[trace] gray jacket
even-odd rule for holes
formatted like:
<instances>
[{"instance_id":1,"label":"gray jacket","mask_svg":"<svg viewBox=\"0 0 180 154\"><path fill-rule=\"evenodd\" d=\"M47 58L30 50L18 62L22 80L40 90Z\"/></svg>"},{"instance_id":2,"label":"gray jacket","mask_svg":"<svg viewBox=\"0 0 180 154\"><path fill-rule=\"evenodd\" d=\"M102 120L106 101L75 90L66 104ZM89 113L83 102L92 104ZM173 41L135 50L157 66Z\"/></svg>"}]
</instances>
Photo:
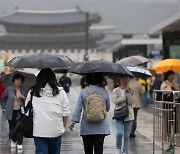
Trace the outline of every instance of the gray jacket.
<instances>
[{"instance_id":1,"label":"gray jacket","mask_svg":"<svg viewBox=\"0 0 180 154\"><path fill-rule=\"evenodd\" d=\"M2 101L5 102L6 105L5 116L8 120L11 120L12 118L14 106L15 96L15 90L16 90L14 86L9 86L9 88L8 86L2 96ZM26 90L23 89L25 88L21 88L20 90L23 96L24 94L25 98L27 94ZM24 102L21 102L21 105L24 105Z\"/></svg>"},{"instance_id":2,"label":"gray jacket","mask_svg":"<svg viewBox=\"0 0 180 154\"><path fill-rule=\"evenodd\" d=\"M125 95L123 92L123 90L118 87L114 89L113 91L113 95L112 99L114 104L115 102L115 109L119 109L126 105L126 101L128 104L129 112L129 116L128 116L123 120L125 121L129 121L134 120L134 113L132 105L134 102L134 96L132 94L128 94L128 95L127 99Z\"/></svg>"}]
</instances>

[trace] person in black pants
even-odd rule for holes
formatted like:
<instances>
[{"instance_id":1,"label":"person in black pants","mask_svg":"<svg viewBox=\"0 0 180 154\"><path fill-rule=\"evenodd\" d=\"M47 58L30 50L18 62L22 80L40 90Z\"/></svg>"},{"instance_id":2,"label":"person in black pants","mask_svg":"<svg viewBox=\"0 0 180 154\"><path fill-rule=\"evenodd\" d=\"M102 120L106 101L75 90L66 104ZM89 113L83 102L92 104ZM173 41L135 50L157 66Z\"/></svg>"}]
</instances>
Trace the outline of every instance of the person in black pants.
<instances>
[{"instance_id":1,"label":"person in black pants","mask_svg":"<svg viewBox=\"0 0 180 154\"><path fill-rule=\"evenodd\" d=\"M24 106L24 102L26 98L27 93L25 89L22 86L22 85L24 81L24 77L20 74L16 73L13 77L13 85L10 86L6 88L6 89L2 96L2 101L5 102L6 106L5 111L5 116L9 123L9 126L10 134L12 134L12 131L15 126L16 126L19 121L17 120L21 117L20 108ZM20 131L21 130L17 130L17 132L10 136L12 140L11 141L11 148L13 148L17 147L18 150L22 150L23 147L22 146L23 137Z\"/></svg>"},{"instance_id":2,"label":"person in black pants","mask_svg":"<svg viewBox=\"0 0 180 154\"><path fill-rule=\"evenodd\" d=\"M80 123L80 137L81 135L83 141L85 154L103 154L103 147L105 136L110 135L110 129L107 116L105 116L103 120L98 122L94 122L94 123L87 120L85 115L84 108L90 95L91 94L96 93L102 96L103 99L106 107L107 113L110 109L110 101L108 93L106 89L104 88L103 83L103 78L102 74L98 73L93 73L95 74L88 74L86 77L86 81L89 86L84 89L81 90L75 109L71 119L71 123L69 127L72 132L76 123ZM98 114L98 110L97 113L94 108L90 110L92 111L93 110L93 112Z\"/></svg>"},{"instance_id":3,"label":"person in black pants","mask_svg":"<svg viewBox=\"0 0 180 154\"><path fill-rule=\"evenodd\" d=\"M130 78L129 85L130 88L134 91L135 99L133 106L134 116L134 118L131 131L130 137L132 138L136 137L135 133L137 126L137 121L138 111L141 107L141 96L144 92L143 88L141 84L141 83L138 82L136 78Z\"/></svg>"},{"instance_id":4,"label":"person in black pants","mask_svg":"<svg viewBox=\"0 0 180 154\"><path fill-rule=\"evenodd\" d=\"M17 118L19 115L19 111L18 110L14 110L13 113L12 119L10 120L8 120L9 126L10 133L13 129L14 129L18 122ZM16 140L18 145L22 145L23 141L23 136L21 130L20 129L16 131L18 132L10 138L13 140L11 141L16 142Z\"/></svg>"},{"instance_id":5,"label":"person in black pants","mask_svg":"<svg viewBox=\"0 0 180 154\"><path fill-rule=\"evenodd\" d=\"M103 152L103 147L105 135L101 135L101 134L99 135L86 135L82 136L83 140L84 147L85 153L86 154L92 154L93 152L93 148L95 153L96 154L102 154Z\"/></svg>"}]
</instances>

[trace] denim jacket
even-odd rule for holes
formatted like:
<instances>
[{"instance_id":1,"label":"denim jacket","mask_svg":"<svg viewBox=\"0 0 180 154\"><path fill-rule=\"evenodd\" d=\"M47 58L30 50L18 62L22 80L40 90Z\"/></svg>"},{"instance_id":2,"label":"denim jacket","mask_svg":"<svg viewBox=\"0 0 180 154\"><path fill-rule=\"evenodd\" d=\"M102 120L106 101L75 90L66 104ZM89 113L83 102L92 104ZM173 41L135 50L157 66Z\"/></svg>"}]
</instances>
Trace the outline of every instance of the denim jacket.
<instances>
[{"instance_id":1,"label":"denim jacket","mask_svg":"<svg viewBox=\"0 0 180 154\"><path fill-rule=\"evenodd\" d=\"M5 116L8 120L11 120L12 118L14 106L15 96L15 90L16 90L14 86L9 86L9 88L8 86L2 96L2 100L5 104L6 105ZM20 90L23 96L24 94L25 98L27 94L26 90L24 90L24 87L23 89L22 86ZM22 107L23 105L24 107L24 101L23 101L20 103Z\"/></svg>"},{"instance_id":2,"label":"denim jacket","mask_svg":"<svg viewBox=\"0 0 180 154\"><path fill-rule=\"evenodd\" d=\"M80 121L80 134L81 136L86 135L94 135L99 134L108 135L110 134L110 130L108 121L107 116L102 122L96 123L91 123L87 121L82 113L87 99L89 95L88 94L86 90L87 89L83 89L80 94L78 100L73 114L71 120L72 123L79 123ZM106 104L106 108L108 112L110 108L110 102L108 93L106 89L104 89L102 95L105 101ZM91 85L89 86L92 92L99 92L100 88L100 87L95 85Z\"/></svg>"}]
</instances>

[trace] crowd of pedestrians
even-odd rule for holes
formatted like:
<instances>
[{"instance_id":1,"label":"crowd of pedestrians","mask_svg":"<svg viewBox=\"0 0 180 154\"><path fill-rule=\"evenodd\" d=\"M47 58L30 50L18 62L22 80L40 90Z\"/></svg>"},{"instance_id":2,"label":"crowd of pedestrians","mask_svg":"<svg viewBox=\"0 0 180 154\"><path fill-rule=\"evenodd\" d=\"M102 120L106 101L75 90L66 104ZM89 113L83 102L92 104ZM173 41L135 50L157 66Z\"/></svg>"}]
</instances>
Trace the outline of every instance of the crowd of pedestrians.
<instances>
[{"instance_id":1,"label":"crowd of pedestrians","mask_svg":"<svg viewBox=\"0 0 180 154\"><path fill-rule=\"evenodd\" d=\"M5 110L5 116L9 123L9 131L11 132L15 128L18 123L23 110L30 102L32 103L33 113L33 134L36 150L36 154L59 154L61 150L61 140L70 115L70 106L68 98L71 85L71 80L65 72L58 83L55 74L51 69L42 69L37 76L36 83L28 93L22 86L24 81L24 77L18 73L14 75L12 80L13 84L5 89L2 84L3 74L1 74L0 89L1 99L1 103L6 105L1 107ZM72 132L77 123L80 123L80 135L83 141L85 154L103 154L103 146L105 137L110 135L110 127L108 122L107 115L110 109L110 100L108 92L105 87L107 83L105 79L101 73L94 73L83 76L80 83L82 88L70 121L69 128ZM115 105L114 113L114 117L111 117L115 120L116 132L116 144L117 154L128 154L129 141L130 137L132 138L136 137L135 133L137 126L137 121L138 111L142 106L147 108L151 100L150 95L151 82L149 78L145 79L137 79L133 77L126 76L122 76L117 79L117 87L113 90L112 97L112 101ZM173 82L175 76L173 71L168 71L165 75L165 79L162 83L162 79L158 77L154 80L154 89L169 90L178 90L178 87ZM22 150L23 135L21 129L18 129L15 134L11 138L11 147L13 148L17 147L18 150ZM170 94L166 93L167 99L171 99Z\"/></svg>"}]
</instances>

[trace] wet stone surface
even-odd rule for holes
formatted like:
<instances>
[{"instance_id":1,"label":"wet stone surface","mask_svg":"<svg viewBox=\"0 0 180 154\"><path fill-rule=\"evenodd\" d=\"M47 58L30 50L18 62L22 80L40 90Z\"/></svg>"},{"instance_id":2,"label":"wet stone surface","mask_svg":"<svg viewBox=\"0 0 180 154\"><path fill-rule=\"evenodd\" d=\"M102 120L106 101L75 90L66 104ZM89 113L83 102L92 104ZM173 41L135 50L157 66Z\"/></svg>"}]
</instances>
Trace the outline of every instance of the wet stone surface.
<instances>
[{"instance_id":1,"label":"wet stone surface","mask_svg":"<svg viewBox=\"0 0 180 154\"><path fill-rule=\"evenodd\" d=\"M62 151L61 154L83 154L83 146L81 138L79 135L79 129L78 124L73 132L71 132L67 129L66 133L63 136L61 151ZM137 135L135 139L131 139L130 144L130 150L129 154L152 154L152 148L153 150L152 141L144 136L139 132L137 132ZM15 154L18 152L14 149L11 149L10 144L8 140L8 126L7 122L4 117L0 110L0 154ZM116 135L115 129L114 122L111 117L112 117L113 112L111 110L108 117L109 118L109 122L111 127L111 135L105 138L104 150L104 154L114 154L116 153L115 144L115 133ZM17 153L30 154L35 154L35 149L33 139L24 139L23 147L23 151ZM72 111L74 107L78 96L79 88L75 87L71 88L71 93L69 97L70 99L71 107ZM160 149L158 146L155 154L161 154Z\"/></svg>"}]
</instances>

